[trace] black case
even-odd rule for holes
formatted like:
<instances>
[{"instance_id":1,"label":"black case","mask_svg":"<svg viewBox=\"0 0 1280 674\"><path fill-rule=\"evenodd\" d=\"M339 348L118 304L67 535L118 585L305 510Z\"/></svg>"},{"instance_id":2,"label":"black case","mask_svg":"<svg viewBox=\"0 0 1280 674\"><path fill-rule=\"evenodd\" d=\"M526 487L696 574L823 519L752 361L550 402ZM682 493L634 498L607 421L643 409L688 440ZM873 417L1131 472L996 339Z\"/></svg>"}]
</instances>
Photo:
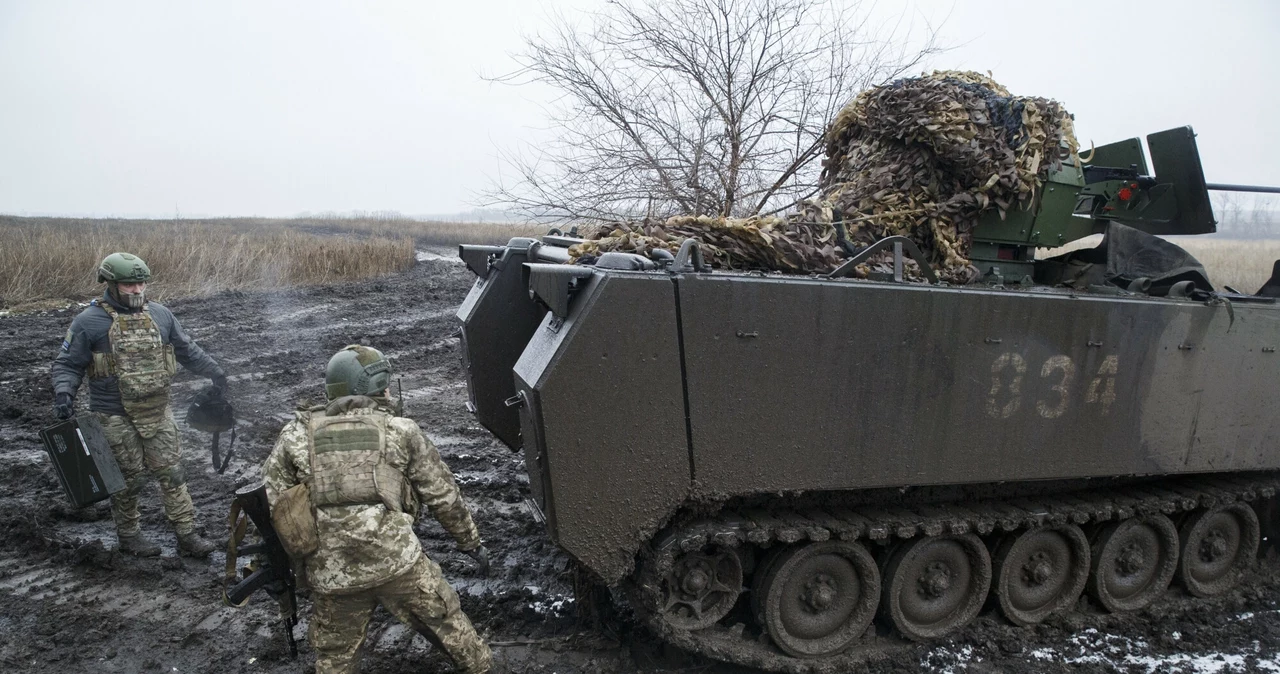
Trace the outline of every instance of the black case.
<instances>
[{"instance_id":1,"label":"black case","mask_svg":"<svg viewBox=\"0 0 1280 674\"><path fill-rule=\"evenodd\" d=\"M82 507L106 499L125 488L125 481L111 451L102 428L97 418L91 415L83 415L41 430L40 436L50 455L53 466L71 503L76 507Z\"/></svg>"}]
</instances>

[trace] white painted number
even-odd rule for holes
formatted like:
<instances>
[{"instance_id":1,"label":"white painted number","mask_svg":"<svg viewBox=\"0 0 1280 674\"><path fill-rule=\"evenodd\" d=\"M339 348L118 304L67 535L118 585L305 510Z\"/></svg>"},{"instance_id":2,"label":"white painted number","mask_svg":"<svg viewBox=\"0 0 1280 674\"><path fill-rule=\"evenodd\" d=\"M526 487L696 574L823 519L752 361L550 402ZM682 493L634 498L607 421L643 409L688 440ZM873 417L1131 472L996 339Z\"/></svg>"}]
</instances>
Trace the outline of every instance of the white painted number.
<instances>
[{"instance_id":1,"label":"white painted number","mask_svg":"<svg viewBox=\"0 0 1280 674\"><path fill-rule=\"evenodd\" d=\"M1074 363L1067 355L1055 355L1046 360L1041 369L1041 378L1050 378L1056 370L1061 372L1061 379L1050 389L1058 394L1059 398L1056 404L1051 406L1045 400L1037 401L1037 409L1040 415L1048 420L1060 417L1067 409L1069 402L1069 387L1074 376L1076 368Z\"/></svg>"},{"instance_id":2,"label":"white painted number","mask_svg":"<svg viewBox=\"0 0 1280 674\"><path fill-rule=\"evenodd\" d=\"M1116 400L1115 383L1115 376L1118 371L1118 356L1112 355L1105 358L1096 376L1089 385L1085 399L1086 404L1101 403L1103 416L1108 414L1110 406Z\"/></svg>"},{"instance_id":3,"label":"white painted number","mask_svg":"<svg viewBox=\"0 0 1280 674\"><path fill-rule=\"evenodd\" d=\"M987 406L988 414L994 418L1008 418L1018 411L1021 400L1021 383L1026 370L1025 360L1017 353L1005 353L994 361L991 369L992 375L992 383ZM1012 377L1008 385L1009 401L1002 406L999 402L1003 381L1003 371L1011 366L1013 370Z\"/></svg>"},{"instance_id":4,"label":"white painted number","mask_svg":"<svg viewBox=\"0 0 1280 674\"><path fill-rule=\"evenodd\" d=\"M1027 369L1025 359L1017 353L1007 352L994 359L991 368L992 382L987 401L986 409L990 418L1007 419L1018 413L1021 405L1023 379ZM1035 410L1043 419L1055 419L1064 415L1072 403L1072 387L1076 378L1077 366L1068 355L1055 355L1048 358L1040 369L1040 378L1051 384L1048 390L1054 394L1036 402ZM1096 375L1090 382L1085 392L1084 399L1085 404L1100 404L1102 415L1107 415L1116 399L1116 376L1119 370L1118 355L1110 355L1105 357Z\"/></svg>"}]
</instances>

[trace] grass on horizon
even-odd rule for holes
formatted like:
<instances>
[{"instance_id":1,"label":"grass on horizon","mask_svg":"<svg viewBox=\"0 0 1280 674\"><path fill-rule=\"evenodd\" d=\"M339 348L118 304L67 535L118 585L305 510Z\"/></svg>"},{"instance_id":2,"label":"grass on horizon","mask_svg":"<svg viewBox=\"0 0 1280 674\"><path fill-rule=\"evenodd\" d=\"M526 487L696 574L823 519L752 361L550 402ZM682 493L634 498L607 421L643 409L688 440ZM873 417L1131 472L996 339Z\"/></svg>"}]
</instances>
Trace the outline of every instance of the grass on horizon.
<instances>
[{"instance_id":1,"label":"grass on horizon","mask_svg":"<svg viewBox=\"0 0 1280 674\"><path fill-rule=\"evenodd\" d=\"M1216 239L1192 237L1171 237L1170 241L1181 247L1199 260L1204 267L1212 284L1220 289L1227 285L1247 294L1255 293L1270 277L1274 263L1280 258L1280 239ZM1040 249L1037 255L1041 259L1079 249L1095 247L1101 242L1101 235L1094 235L1073 242L1062 247L1050 250Z\"/></svg>"},{"instance_id":2,"label":"grass on horizon","mask_svg":"<svg viewBox=\"0 0 1280 674\"><path fill-rule=\"evenodd\" d=\"M512 237L534 237L544 235L552 228L548 225L508 223L477 223L419 220L404 217L350 216L321 215L295 218L286 222L304 228L360 235L411 236L419 246L445 246L465 243L495 245L506 244Z\"/></svg>"},{"instance_id":3,"label":"grass on horizon","mask_svg":"<svg viewBox=\"0 0 1280 674\"><path fill-rule=\"evenodd\" d=\"M101 294L103 286L96 281L96 267L107 254L124 251L136 254L146 262L154 275L147 292L154 299L206 295L221 291L322 283L372 277L412 267L415 248L412 237L375 235L358 238L316 234L270 222L241 219L218 221L154 221L0 218L0 306L12 307L57 301L83 301Z\"/></svg>"},{"instance_id":4,"label":"grass on horizon","mask_svg":"<svg viewBox=\"0 0 1280 674\"><path fill-rule=\"evenodd\" d=\"M322 216L284 219L230 218L161 220L25 217L0 215L0 307L8 308L62 301L85 301L102 293L102 285L96 282L96 268L102 258L113 252L132 252L146 261L154 276L148 292L154 299L206 295L221 291L317 284L374 277L403 270L414 264L416 247L454 245L461 243L503 244L513 237L546 234L548 227L540 225L422 221L401 217L357 216Z\"/></svg>"}]
</instances>

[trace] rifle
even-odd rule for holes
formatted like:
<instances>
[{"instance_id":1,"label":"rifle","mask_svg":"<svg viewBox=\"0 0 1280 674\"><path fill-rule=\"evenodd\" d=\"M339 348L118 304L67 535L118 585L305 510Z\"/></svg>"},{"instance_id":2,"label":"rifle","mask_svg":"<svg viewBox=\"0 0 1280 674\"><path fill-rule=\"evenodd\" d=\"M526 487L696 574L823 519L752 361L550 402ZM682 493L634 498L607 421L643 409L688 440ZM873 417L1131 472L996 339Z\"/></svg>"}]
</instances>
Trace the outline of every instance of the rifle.
<instances>
[{"instance_id":1,"label":"rifle","mask_svg":"<svg viewBox=\"0 0 1280 674\"><path fill-rule=\"evenodd\" d=\"M263 590L279 604L282 627L289 647L291 658L296 658L298 652L293 630L297 623L296 581L289 557L281 544L271 521L269 505L264 482L244 487L236 491L229 515L230 533L228 545L223 597L225 604L241 608L256 591ZM247 545L241 545L250 521L255 526L261 540ZM249 564L238 572L236 566L239 556L254 556Z\"/></svg>"}]
</instances>

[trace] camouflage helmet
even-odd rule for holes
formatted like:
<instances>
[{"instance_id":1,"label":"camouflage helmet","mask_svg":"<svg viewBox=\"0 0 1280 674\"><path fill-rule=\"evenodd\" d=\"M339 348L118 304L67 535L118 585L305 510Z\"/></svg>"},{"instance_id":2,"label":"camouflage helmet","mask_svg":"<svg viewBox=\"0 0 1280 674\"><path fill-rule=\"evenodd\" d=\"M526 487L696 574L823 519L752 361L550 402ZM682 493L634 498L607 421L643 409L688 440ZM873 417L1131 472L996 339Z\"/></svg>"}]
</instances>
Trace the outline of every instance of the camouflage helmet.
<instances>
[{"instance_id":1,"label":"camouflage helmet","mask_svg":"<svg viewBox=\"0 0 1280 674\"><path fill-rule=\"evenodd\" d=\"M114 253L105 257L99 266L97 279L99 283L106 282L140 283L150 281L151 273L145 262L140 258L128 253Z\"/></svg>"},{"instance_id":2,"label":"camouflage helmet","mask_svg":"<svg viewBox=\"0 0 1280 674\"><path fill-rule=\"evenodd\" d=\"M329 400L351 395L376 395L389 387L390 381L390 366L384 355L377 349L360 345L349 345L334 355L328 363L326 370L326 395Z\"/></svg>"}]
</instances>

